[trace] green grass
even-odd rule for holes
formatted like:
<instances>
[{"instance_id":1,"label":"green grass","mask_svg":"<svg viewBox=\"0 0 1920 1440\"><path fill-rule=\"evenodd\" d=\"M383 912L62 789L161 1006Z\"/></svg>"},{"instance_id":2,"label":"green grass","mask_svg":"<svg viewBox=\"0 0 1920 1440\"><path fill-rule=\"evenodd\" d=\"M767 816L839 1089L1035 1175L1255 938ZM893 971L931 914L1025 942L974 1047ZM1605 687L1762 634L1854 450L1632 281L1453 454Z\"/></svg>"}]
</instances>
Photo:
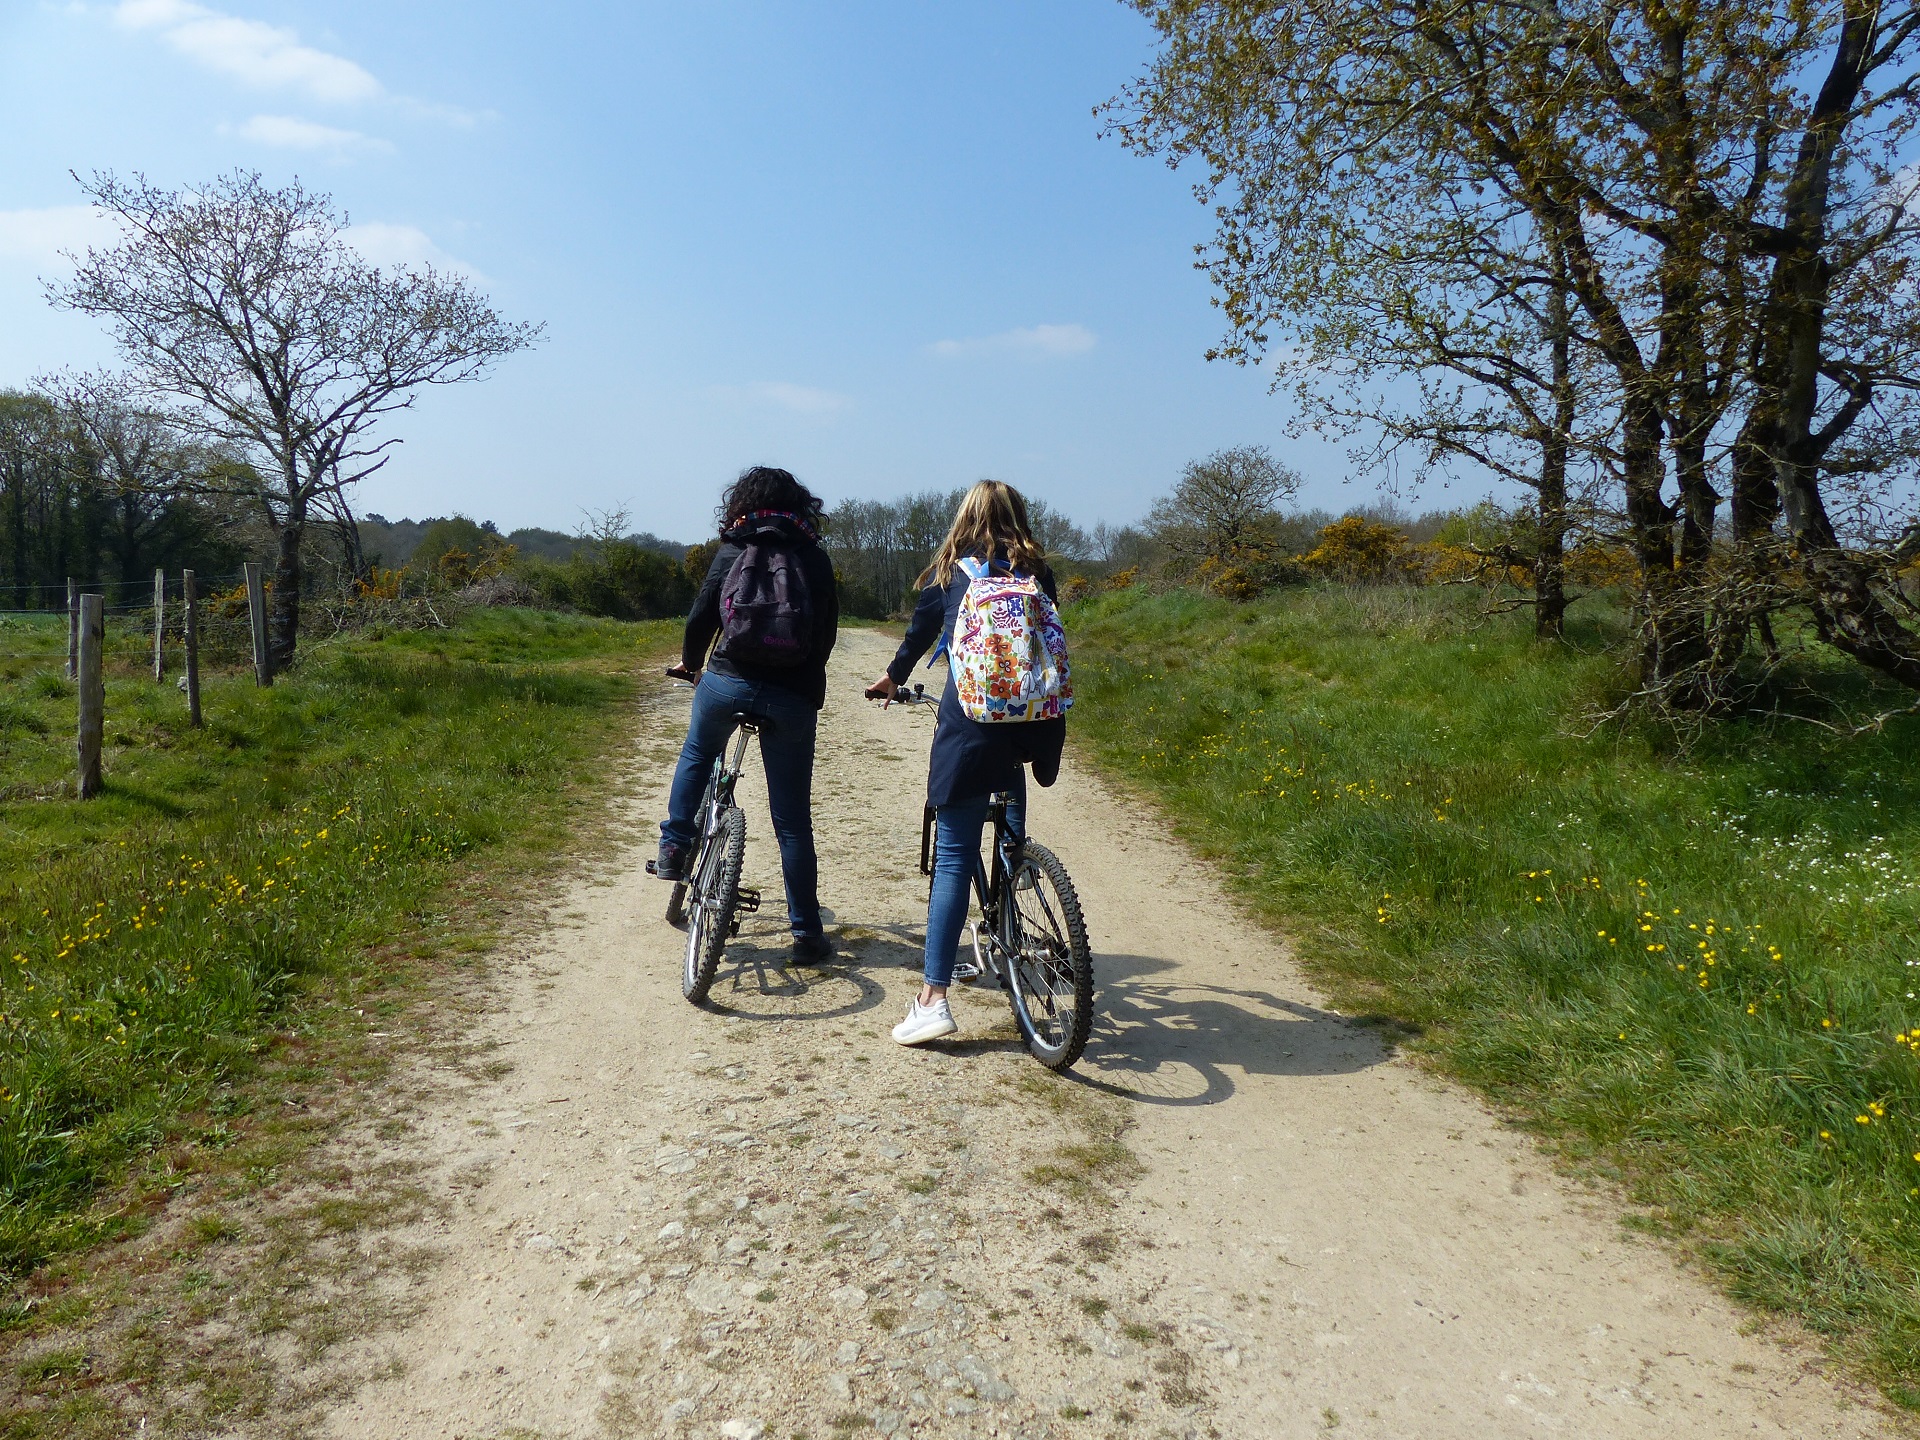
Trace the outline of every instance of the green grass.
<instances>
[{"instance_id":1,"label":"green grass","mask_svg":"<svg viewBox=\"0 0 1920 1440\"><path fill-rule=\"evenodd\" d=\"M203 687L206 728L188 728L183 694L140 673L148 642L135 631L109 633L105 793L87 804L72 799L74 688L60 676L65 634L59 622L0 621L0 1273L14 1274L122 1225L93 1202L138 1157L181 1139L218 1148L231 1133L221 1109L298 1013L302 997L353 967L406 965L388 942L406 935L416 954L483 949L485 936L433 935L420 944L420 922L434 893L479 857L555 851L567 838L557 819L568 788L601 780L594 762L623 728L637 662L666 647L671 625L628 625L520 611L478 611L451 630L374 635L307 646L300 666L264 692L239 672L208 676Z\"/></svg>"},{"instance_id":2,"label":"green grass","mask_svg":"<svg viewBox=\"0 0 1920 1440\"><path fill-rule=\"evenodd\" d=\"M1079 735L1109 767L1145 785L1190 836L1220 858L1258 910L1291 931L1317 974L1347 1001L1396 1019L1445 1065L1526 1116L1579 1162L1624 1184L1642 1222L1685 1237L1742 1299L1798 1316L1904 1404L1920 1404L1920 953L1920 725L1911 717L1858 739L1778 718L1719 722L1683 753L1650 732L1593 729L1589 716L1620 693L1601 622L1583 618L1566 647L1537 646L1524 614L1484 618L1461 592L1313 589L1237 607L1185 593L1101 595L1071 610ZM1877 699L1842 660L1800 677L1865 707Z\"/></svg>"}]
</instances>

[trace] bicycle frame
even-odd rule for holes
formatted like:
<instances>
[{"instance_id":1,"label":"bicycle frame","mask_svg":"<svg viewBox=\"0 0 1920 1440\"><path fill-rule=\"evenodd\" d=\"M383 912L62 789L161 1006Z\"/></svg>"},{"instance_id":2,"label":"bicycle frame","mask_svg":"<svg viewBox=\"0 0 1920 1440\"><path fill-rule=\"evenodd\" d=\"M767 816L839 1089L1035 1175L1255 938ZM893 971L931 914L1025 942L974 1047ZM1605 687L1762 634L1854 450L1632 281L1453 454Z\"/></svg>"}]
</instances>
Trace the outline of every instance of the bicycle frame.
<instances>
[{"instance_id":1,"label":"bicycle frame","mask_svg":"<svg viewBox=\"0 0 1920 1440\"><path fill-rule=\"evenodd\" d=\"M701 814L697 828L703 842L711 835L718 811L733 803L733 791L742 771L746 746L750 736L758 733L758 727L750 721L743 721L729 740L730 754L725 752L715 760L711 780L711 793L715 804Z\"/></svg>"}]
</instances>

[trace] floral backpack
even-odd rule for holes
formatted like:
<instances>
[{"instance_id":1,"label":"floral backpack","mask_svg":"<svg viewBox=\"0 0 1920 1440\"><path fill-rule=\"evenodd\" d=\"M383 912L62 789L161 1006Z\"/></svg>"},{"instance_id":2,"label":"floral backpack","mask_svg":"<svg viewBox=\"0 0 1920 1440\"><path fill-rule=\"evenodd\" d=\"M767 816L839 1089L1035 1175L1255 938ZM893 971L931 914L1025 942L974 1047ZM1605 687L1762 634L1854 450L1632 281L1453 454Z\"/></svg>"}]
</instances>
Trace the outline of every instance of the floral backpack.
<instances>
[{"instance_id":1,"label":"floral backpack","mask_svg":"<svg viewBox=\"0 0 1920 1440\"><path fill-rule=\"evenodd\" d=\"M964 558L959 562L970 582L958 610L948 659L959 702L968 717L981 722L1036 721L1063 717L1072 703L1066 640L1056 607L1033 577Z\"/></svg>"}]
</instances>

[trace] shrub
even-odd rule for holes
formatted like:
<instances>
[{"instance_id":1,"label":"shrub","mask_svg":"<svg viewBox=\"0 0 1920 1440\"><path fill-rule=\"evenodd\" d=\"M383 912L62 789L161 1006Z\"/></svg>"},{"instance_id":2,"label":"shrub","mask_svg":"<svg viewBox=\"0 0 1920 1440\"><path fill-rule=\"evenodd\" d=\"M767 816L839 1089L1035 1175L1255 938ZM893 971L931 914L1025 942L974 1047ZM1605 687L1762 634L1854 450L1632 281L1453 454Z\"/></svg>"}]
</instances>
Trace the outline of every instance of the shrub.
<instances>
[{"instance_id":1,"label":"shrub","mask_svg":"<svg viewBox=\"0 0 1920 1440\"><path fill-rule=\"evenodd\" d=\"M1416 580L1419 572L1418 559L1408 538L1399 528L1352 514L1325 526L1319 533L1317 547L1299 559L1300 567L1326 578L1352 583L1372 583Z\"/></svg>"},{"instance_id":2,"label":"shrub","mask_svg":"<svg viewBox=\"0 0 1920 1440\"><path fill-rule=\"evenodd\" d=\"M535 559L521 561L516 568L518 578L551 603L571 607L590 615L630 620L671 617L686 612L695 589L685 564L621 539L585 546L564 563Z\"/></svg>"}]
</instances>

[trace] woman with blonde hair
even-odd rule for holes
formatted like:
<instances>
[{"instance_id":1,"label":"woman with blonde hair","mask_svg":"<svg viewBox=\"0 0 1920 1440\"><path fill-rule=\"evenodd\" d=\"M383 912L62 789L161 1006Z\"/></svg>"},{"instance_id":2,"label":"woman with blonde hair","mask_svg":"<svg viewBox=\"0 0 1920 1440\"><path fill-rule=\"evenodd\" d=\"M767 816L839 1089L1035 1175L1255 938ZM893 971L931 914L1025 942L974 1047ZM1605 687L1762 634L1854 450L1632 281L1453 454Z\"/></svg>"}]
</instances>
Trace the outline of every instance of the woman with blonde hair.
<instances>
[{"instance_id":1,"label":"woman with blonde hair","mask_svg":"<svg viewBox=\"0 0 1920 1440\"><path fill-rule=\"evenodd\" d=\"M1027 765L1040 785L1051 786L1058 775L1065 734L1065 714L1013 723L987 723L971 717L959 699L960 686L950 682L940 702L930 756L928 803L936 813L936 843L925 941L923 986L892 1038L910 1046L957 1033L947 996L955 972L956 950L970 905L970 887L991 795L1005 790L1013 796L1006 818L1017 834L1023 829ZM935 657L952 650L956 621L973 578L995 572L1035 580L1051 602L1058 601L1054 578L1031 531L1023 498L1009 485L988 479L973 486L961 503L948 534L919 581L922 588L908 632L886 673L865 693L871 698L890 698L908 678L915 663L939 642Z\"/></svg>"}]
</instances>

